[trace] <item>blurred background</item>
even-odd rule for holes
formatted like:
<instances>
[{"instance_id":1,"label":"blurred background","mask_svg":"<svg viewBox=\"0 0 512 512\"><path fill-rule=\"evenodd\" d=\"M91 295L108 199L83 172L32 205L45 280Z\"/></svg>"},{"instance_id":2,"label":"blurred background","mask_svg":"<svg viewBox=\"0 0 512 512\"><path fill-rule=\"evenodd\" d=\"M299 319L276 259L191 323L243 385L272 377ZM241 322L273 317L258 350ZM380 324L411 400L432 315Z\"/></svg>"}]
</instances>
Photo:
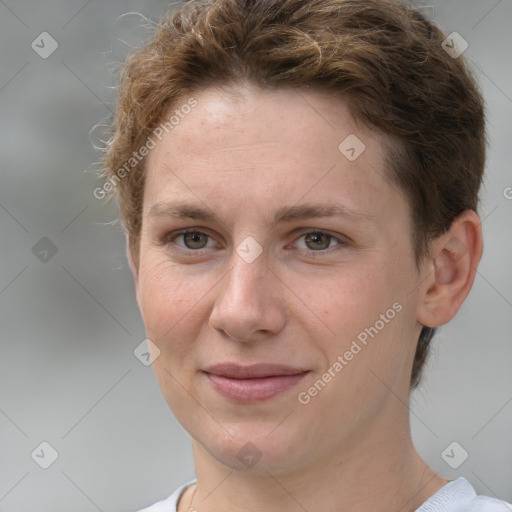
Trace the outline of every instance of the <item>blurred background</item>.
<instances>
[{"instance_id":1,"label":"blurred background","mask_svg":"<svg viewBox=\"0 0 512 512\"><path fill-rule=\"evenodd\" d=\"M92 191L102 183L96 177L101 131L94 126L108 124L115 108L115 71L131 49L148 38L144 25L158 20L171 4L161 0L58 0L52 1L0 0L0 107L1 125L0 212L1 240L0 293L0 510L4 512L39 511L133 511L168 496L175 488L194 477L190 438L168 409L151 370L138 359L145 333L137 307L116 206L96 199ZM439 331L421 388L413 394L410 408L413 438L420 453L434 469L450 480L464 475L480 493L512 501L512 265L512 149L512 69L510 65L512 4L511 0L438 0L416 5L427 12L447 35L455 31L469 44L466 53L483 89L488 111L489 148L486 179L480 213L483 220L485 251L472 292L454 321Z\"/></svg>"}]
</instances>

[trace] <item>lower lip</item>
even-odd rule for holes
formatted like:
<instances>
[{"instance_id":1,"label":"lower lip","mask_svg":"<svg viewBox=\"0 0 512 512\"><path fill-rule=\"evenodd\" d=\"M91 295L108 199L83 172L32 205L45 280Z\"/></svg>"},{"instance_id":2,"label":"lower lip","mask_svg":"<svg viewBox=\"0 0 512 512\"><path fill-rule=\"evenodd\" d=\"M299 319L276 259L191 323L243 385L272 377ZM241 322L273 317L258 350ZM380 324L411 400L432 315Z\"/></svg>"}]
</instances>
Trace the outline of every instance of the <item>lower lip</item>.
<instances>
[{"instance_id":1,"label":"lower lip","mask_svg":"<svg viewBox=\"0 0 512 512\"><path fill-rule=\"evenodd\" d=\"M235 379L207 373L205 373L215 389L224 396L231 399L242 402L258 401L268 399L294 386L309 372L307 371L302 373L293 375L272 376L270 377L246 379Z\"/></svg>"}]
</instances>

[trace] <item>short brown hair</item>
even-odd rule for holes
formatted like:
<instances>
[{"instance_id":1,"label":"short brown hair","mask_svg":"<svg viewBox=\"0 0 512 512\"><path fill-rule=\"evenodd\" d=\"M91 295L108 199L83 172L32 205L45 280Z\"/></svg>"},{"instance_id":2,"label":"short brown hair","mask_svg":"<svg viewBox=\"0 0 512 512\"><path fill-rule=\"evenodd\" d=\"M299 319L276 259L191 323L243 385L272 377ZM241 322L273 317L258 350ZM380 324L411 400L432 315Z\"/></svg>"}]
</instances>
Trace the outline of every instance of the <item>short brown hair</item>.
<instances>
[{"instance_id":1,"label":"short brown hair","mask_svg":"<svg viewBox=\"0 0 512 512\"><path fill-rule=\"evenodd\" d=\"M407 197L411 210L411 237L417 264L426 253L430 241L448 229L455 216L468 209L476 210L485 161L485 129L483 100L476 81L462 57L452 58L443 47L444 34L418 10L399 0L199 0L186 3L177 11L170 11L160 22L151 41L128 57L119 79L118 106L110 140L106 149L104 176L113 183L132 256L138 265L146 157L120 176L119 171L146 142L166 113L186 97L209 86L249 84L265 89L314 87L329 91L346 102L354 118L386 135L387 145L387 173ZM411 389L419 384L422 369L435 328L424 326L419 338L411 376Z\"/></svg>"}]
</instances>

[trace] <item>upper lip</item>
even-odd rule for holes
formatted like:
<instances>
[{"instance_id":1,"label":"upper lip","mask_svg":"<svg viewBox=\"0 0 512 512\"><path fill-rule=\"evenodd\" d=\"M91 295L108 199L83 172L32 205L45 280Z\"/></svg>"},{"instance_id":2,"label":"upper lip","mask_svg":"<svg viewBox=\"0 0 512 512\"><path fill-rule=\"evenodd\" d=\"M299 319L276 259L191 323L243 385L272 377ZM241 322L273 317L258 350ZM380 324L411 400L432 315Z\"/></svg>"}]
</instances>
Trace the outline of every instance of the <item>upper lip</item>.
<instances>
[{"instance_id":1,"label":"upper lip","mask_svg":"<svg viewBox=\"0 0 512 512\"><path fill-rule=\"evenodd\" d=\"M225 377L242 379L247 378L260 378L272 376L291 375L299 374L308 371L307 369L285 365L266 363L261 363L244 366L231 363L222 363L207 367L204 371L205 372Z\"/></svg>"}]
</instances>

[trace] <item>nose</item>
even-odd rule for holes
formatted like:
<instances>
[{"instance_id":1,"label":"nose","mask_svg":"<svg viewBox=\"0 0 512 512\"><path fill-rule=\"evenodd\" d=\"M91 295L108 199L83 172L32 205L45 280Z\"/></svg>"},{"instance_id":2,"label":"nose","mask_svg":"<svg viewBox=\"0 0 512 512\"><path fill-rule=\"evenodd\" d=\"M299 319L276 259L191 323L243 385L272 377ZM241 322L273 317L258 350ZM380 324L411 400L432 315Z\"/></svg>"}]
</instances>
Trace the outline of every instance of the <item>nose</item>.
<instances>
[{"instance_id":1,"label":"nose","mask_svg":"<svg viewBox=\"0 0 512 512\"><path fill-rule=\"evenodd\" d=\"M267 338L280 332L284 327L286 320L284 302L280 296L282 290L276 277L267 267L267 261L265 253L261 254L255 261L248 263L234 251L231 263L231 269L219 285L218 293L209 320L209 325L226 337L240 341L254 341Z\"/></svg>"}]
</instances>

